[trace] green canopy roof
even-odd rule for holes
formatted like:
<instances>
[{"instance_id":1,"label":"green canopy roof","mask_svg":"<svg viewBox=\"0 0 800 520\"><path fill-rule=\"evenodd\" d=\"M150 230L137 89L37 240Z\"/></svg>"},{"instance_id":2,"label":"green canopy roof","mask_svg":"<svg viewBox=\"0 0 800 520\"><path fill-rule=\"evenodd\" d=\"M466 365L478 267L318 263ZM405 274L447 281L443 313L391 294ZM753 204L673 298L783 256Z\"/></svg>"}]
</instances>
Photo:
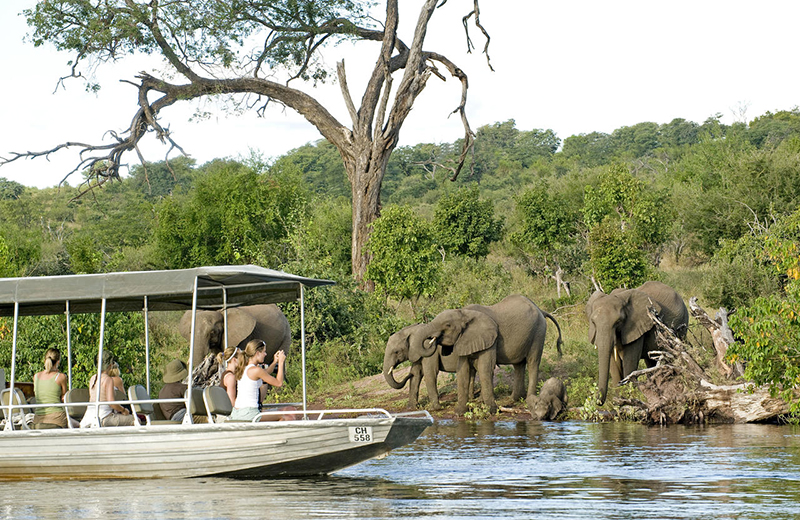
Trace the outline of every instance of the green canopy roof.
<instances>
[{"instance_id":1,"label":"green canopy roof","mask_svg":"<svg viewBox=\"0 0 800 520\"><path fill-rule=\"evenodd\" d=\"M0 316L13 316L15 303L19 303L21 315L43 315L64 313L68 302L71 313L101 312L101 299L106 298L106 312L139 311L144 308L144 297L147 296L147 308L154 311L191 309L196 278L198 309L220 309L226 304L230 307L243 305L292 301L299 299L301 286L312 287L334 284L329 280L312 279L251 265L240 266L216 266L177 270L149 271L19 278L0 278Z\"/></svg>"}]
</instances>

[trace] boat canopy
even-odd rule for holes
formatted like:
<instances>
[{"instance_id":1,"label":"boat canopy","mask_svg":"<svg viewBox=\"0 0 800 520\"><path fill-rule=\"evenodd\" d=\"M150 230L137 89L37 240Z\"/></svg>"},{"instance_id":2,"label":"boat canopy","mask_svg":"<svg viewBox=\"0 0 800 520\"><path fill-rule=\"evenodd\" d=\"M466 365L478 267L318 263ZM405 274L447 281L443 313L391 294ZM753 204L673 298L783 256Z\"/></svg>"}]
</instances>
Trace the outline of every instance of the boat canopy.
<instances>
[{"instance_id":1,"label":"boat canopy","mask_svg":"<svg viewBox=\"0 0 800 520\"><path fill-rule=\"evenodd\" d=\"M64 302L69 302L70 313L98 313L105 298L107 312L142 311L143 298L147 297L147 308L151 311L192 310L194 286L197 279L197 308L212 310L246 305L295 301L300 299L301 286L314 287L335 284L331 280L313 279L252 265L237 266L210 266L189 269L15 278L0 278L0 316L13 316L15 303L19 303L19 315L49 315L64 314Z\"/></svg>"}]
</instances>

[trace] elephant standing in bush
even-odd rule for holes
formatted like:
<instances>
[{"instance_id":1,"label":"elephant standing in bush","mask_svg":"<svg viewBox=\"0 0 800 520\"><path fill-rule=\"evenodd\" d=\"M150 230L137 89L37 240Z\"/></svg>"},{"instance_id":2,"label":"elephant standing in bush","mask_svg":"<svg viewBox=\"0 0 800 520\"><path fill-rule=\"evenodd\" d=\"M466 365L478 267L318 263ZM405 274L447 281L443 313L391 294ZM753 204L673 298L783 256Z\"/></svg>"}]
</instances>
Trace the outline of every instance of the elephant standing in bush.
<instances>
[{"instance_id":1,"label":"elephant standing in bush","mask_svg":"<svg viewBox=\"0 0 800 520\"><path fill-rule=\"evenodd\" d=\"M431 345L425 335L425 324L417 324L408 326L393 334L388 339L384 357L383 374L388 384L395 389L401 389L409 382L409 407L417 407L420 384L424 378L432 409L437 410L441 408L438 393L437 381L439 371L455 373L457 368L458 358L450 349L447 355L443 354L441 345ZM412 365L410 372L400 383L394 378L393 371L403 361L411 361Z\"/></svg>"},{"instance_id":2,"label":"elephant standing in bush","mask_svg":"<svg viewBox=\"0 0 800 520\"><path fill-rule=\"evenodd\" d=\"M281 349L288 357L291 340L291 335L288 320L275 304L245 306L227 309L228 346L237 346L242 349L249 339L260 339L266 342L266 362L271 362L275 353ZM193 361L193 367L198 367L208 354L221 352L225 347L223 334L224 330L224 314L219 311L197 310L195 330L196 334ZM192 312L188 311L182 316L178 330L185 339L190 340L191 318Z\"/></svg>"},{"instance_id":3,"label":"elephant standing in bush","mask_svg":"<svg viewBox=\"0 0 800 520\"><path fill-rule=\"evenodd\" d=\"M589 341L597 347L599 369L598 386L600 393L600 404L605 402L608 387L609 371L612 384L616 384L637 369L640 359L644 359L648 367L654 366L656 362L649 358L648 353L656 348L654 323L648 314L648 307L653 307L660 319L682 339L686 336L688 324L688 311L681 297L670 287L660 282L649 281L636 289L617 289L608 295L599 290L592 294L586 306L586 312L589 323Z\"/></svg>"},{"instance_id":4,"label":"elephant standing in bush","mask_svg":"<svg viewBox=\"0 0 800 520\"><path fill-rule=\"evenodd\" d=\"M516 401L524 396L528 398L534 397L538 379L538 371L544 344L547 326L545 318L551 319L558 329L557 350L561 356L561 329L553 316L541 310L527 298L521 295L511 295L493 306L470 305L463 308L443 311L426 327L426 337L446 349L451 349L458 358L457 374L458 402L455 412L464 414L469 396L469 385L471 372L476 369L481 382L481 398L493 414L497 409L493 391L493 378L495 364L509 364L514 366L514 375L512 385L512 400ZM527 394L523 394L525 369L527 365L529 377Z\"/></svg>"}]
</instances>

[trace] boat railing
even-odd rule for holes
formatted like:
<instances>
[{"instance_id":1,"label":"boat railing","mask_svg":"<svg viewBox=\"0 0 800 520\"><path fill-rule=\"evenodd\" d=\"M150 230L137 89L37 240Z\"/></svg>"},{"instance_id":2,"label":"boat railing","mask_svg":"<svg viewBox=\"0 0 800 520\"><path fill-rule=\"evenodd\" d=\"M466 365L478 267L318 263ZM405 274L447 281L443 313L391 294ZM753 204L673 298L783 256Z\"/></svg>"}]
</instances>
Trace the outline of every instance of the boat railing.
<instances>
[{"instance_id":1,"label":"boat railing","mask_svg":"<svg viewBox=\"0 0 800 520\"><path fill-rule=\"evenodd\" d=\"M53 403L22 403L0 404L0 408L4 413L7 409L5 428L6 431L14 429L13 418L16 414L24 413L23 409L50 408L84 407L95 406L96 401L74 401L66 403L65 402ZM156 399L131 399L108 401L101 401L100 404L107 405L115 404L124 405L144 404L167 403L185 403L185 398L160 398ZM68 428L73 428L69 420L67 422Z\"/></svg>"},{"instance_id":2,"label":"boat railing","mask_svg":"<svg viewBox=\"0 0 800 520\"><path fill-rule=\"evenodd\" d=\"M390 419L397 417L412 417L417 416L433 420L427 410L412 411L393 414L382 408L355 408L318 410L286 409L285 407L295 405L300 403L275 403L267 406L275 407L280 406L284 408L261 411L252 421L259 422L262 417L294 415L300 420L320 420L324 418L339 417L347 415L356 415L361 418L371 416L384 417ZM93 406L95 402L86 402L55 403L43 404L20 404L0 405L0 410L8 410L7 416L13 418L15 413L19 413L23 409L50 408L82 407ZM166 398L162 399L134 399L106 401L100 403L108 405L114 404L123 405L169 403L182 403L186 401L181 398ZM7 420L5 430L14 430L13 420ZM68 429L72 427L68 420Z\"/></svg>"},{"instance_id":3,"label":"boat railing","mask_svg":"<svg viewBox=\"0 0 800 520\"><path fill-rule=\"evenodd\" d=\"M263 416L280 416L291 415L304 416L310 420L321 420L327 416L356 415L361 418L368 416L372 416L385 417L391 419L395 417L420 417L432 420L432 417L427 410L422 410L392 414L386 410L381 408L351 408L347 409L313 410L296 410L278 409L263 411L258 414L252 421L257 423Z\"/></svg>"}]
</instances>

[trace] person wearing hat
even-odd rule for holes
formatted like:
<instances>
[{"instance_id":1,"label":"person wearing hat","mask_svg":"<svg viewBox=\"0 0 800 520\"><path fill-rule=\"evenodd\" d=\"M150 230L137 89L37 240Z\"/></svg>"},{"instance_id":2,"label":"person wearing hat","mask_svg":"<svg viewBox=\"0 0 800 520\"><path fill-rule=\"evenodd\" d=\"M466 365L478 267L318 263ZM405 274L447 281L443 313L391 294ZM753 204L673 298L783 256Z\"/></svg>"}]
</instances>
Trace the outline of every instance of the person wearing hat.
<instances>
[{"instance_id":1,"label":"person wearing hat","mask_svg":"<svg viewBox=\"0 0 800 520\"><path fill-rule=\"evenodd\" d=\"M184 398L188 385L181 382L188 374L188 370L185 364L181 360L175 359L166 365L162 379L165 384L160 391L158 395L158 399L165 399ZM175 421L182 421L186 413L185 402L174 402L172 403L160 403L161 409L165 417Z\"/></svg>"}]
</instances>

